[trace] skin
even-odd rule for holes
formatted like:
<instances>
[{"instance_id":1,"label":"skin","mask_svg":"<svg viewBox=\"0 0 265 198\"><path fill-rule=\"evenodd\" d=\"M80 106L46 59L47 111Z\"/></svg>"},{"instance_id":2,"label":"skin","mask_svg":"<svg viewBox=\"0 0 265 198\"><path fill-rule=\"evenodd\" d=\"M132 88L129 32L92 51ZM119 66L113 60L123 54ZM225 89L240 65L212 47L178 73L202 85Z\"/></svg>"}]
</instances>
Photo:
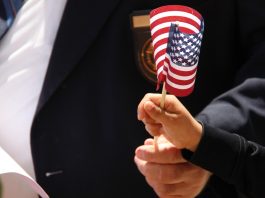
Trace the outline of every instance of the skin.
<instances>
[{"instance_id":1,"label":"skin","mask_svg":"<svg viewBox=\"0 0 265 198\"><path fill-rule=\"evenodd\" d=\"M184 148L195 152L201 138L202 130L202 126L197 122L183 105L172 95L167 95L165 102L165 106L164 110L159 107L161 99L161 94L146 94L138 106L138 119L143 122L147 131L153 136L158 136L157 144L155 147L153 139L147 139L143 145L138 147L135 152L135 162L139 170L145 177L147 182L154 190L159 197L164 198L176 198L180 197L185 198L190 198L194 197L200 193L206 184L210 177L211 173L186 161L182 156L180 150Z\"/></svg>"}]
</instances>

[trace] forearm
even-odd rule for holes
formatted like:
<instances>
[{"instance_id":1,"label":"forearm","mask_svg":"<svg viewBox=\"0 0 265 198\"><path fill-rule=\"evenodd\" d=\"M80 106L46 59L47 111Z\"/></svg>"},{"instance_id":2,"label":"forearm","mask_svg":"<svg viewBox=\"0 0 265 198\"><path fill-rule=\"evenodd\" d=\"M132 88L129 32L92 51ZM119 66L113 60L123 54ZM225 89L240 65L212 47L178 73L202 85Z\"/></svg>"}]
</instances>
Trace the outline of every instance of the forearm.
<instances>
[{"instance_id":1,"label":"forearm","mask_svg":"<svg viewBox=\"0 0 265 198\"><path fill-rule=\"evenodd\" d=\"M244 137L249 140L257 142L261 144L265 144L265 138L264 133L259 133L260 128L265 130L264 122L265 116L265 79L257 78L253 78L245 81L245 82L226 93L220 96L211 102L200 114L196 116L196 119L211 126L225 130L229 132L233 132L238 134Z\"/></svg>"},{"instance_id":2,"label":"forearm","mask_svg":"<svg viewBox=\"0 0 265 198\"><path fill-rule=\"evenodd\" d=\"M252 142L248 142L242 137L238 135L229 133L225 131L220 129L214 128L206 124L204 127L203 135L199 145L198 146L196 151L191 156L187 156L187 152L185 150L183 154L189 161L197 165L210 171L214 174L221 178L229 183L234 184L237 189L247 195L251 195L251 197L265 197L265 191L263 187L265 175L264 167L265 161L265 148Z\"/></svg>"}]
</instances>

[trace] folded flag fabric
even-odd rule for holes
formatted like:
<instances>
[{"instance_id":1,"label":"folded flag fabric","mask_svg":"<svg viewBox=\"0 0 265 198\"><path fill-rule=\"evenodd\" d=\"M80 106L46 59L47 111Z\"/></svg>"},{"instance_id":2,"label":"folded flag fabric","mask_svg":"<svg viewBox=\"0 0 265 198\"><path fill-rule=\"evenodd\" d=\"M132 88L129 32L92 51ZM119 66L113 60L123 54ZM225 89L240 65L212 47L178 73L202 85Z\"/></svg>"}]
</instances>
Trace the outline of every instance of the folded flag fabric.
<instances>
[{"instance_id":1,"label":"folded flag fabric","mask_svg":"<svg viewBox=\"0 0 265 198\"><path fill-rule=\"evenodd\" d=\"M154 50L154 57L157 69L157 74L158 86L161 82L165 82L165 87L168 92L177 96L186 96L193 92L200 51L204 28L204 22L200 13L190 7L177 5L170 5L168 6L163 6L153 10L150 13L150 24L152 39Z\"/></svg>"}]
</instances>

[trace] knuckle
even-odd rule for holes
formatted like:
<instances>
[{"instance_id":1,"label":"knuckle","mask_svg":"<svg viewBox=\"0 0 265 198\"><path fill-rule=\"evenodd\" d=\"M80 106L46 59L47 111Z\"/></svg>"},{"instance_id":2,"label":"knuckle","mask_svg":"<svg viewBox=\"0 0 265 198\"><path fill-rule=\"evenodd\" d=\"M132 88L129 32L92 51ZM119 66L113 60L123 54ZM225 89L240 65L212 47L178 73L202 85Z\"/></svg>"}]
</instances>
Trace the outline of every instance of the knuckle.
<instances>
[{"instance_id":1,"label":"knuckle","mask_svg":"<svg viewBox=\"0 0 265 198\"><path fill-rule=\"evenodd\" d=\"M169 187L168 189L168 185L165 184L161 184L157 186L157 190L161 196L166 196L171 194L173 192L171 192Z\"/></svg>"},{"instance_id":2,"label":"knuckle","mask_svg":"<svg viewBox=\"0 0 265 198\"><path fill-rule=\"evenodd\" d=\"M148 94L145 94L144 98L149 98L153 95L150 93L146 93Z\"/></svg>"},{"instance_id":3,"label":"knuckle","mask_svg":"<svg viewBox=\"0 0 265 198\"><path fill-rule=\"evenodd\" d=\"M157 172L158 174L158 181L162 183L172 182L170 181L172 180L171 177L172 170L171 166L165 166L164 169L161 165Z\"/></svg>"}]
</instances>

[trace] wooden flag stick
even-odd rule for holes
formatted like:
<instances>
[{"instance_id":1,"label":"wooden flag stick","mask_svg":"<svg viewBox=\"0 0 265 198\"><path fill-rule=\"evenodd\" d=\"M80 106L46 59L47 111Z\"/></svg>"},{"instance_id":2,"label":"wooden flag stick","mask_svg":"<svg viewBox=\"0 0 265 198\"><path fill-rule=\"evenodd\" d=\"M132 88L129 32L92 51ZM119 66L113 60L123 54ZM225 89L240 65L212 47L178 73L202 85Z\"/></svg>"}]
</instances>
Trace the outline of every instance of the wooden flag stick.
<instances>
[{"instance_id":1,"label":"wooden flag stick","mask_svg":"<svg viewBox=\"0 0 265 198\"><path fill-rule=\"evenodd\" d=\"M166 95L165 82L163 83L162 96L160 104L160 108L163 109L164 109Z\"/></svg>"},{"instance_id":2,"label":"wooden flag stick","mask_svg":"<svg viewBox=\"0 0 265 198\"><path fill-rule=\"evenodd\" d=\"M160 108L163 109L164 109L166 95L165 82L163 84L162 93L162 97L160 103ZM154 136L154 144L155 150L158 150L158 136Z\"/></svg>"}]
</instances>

